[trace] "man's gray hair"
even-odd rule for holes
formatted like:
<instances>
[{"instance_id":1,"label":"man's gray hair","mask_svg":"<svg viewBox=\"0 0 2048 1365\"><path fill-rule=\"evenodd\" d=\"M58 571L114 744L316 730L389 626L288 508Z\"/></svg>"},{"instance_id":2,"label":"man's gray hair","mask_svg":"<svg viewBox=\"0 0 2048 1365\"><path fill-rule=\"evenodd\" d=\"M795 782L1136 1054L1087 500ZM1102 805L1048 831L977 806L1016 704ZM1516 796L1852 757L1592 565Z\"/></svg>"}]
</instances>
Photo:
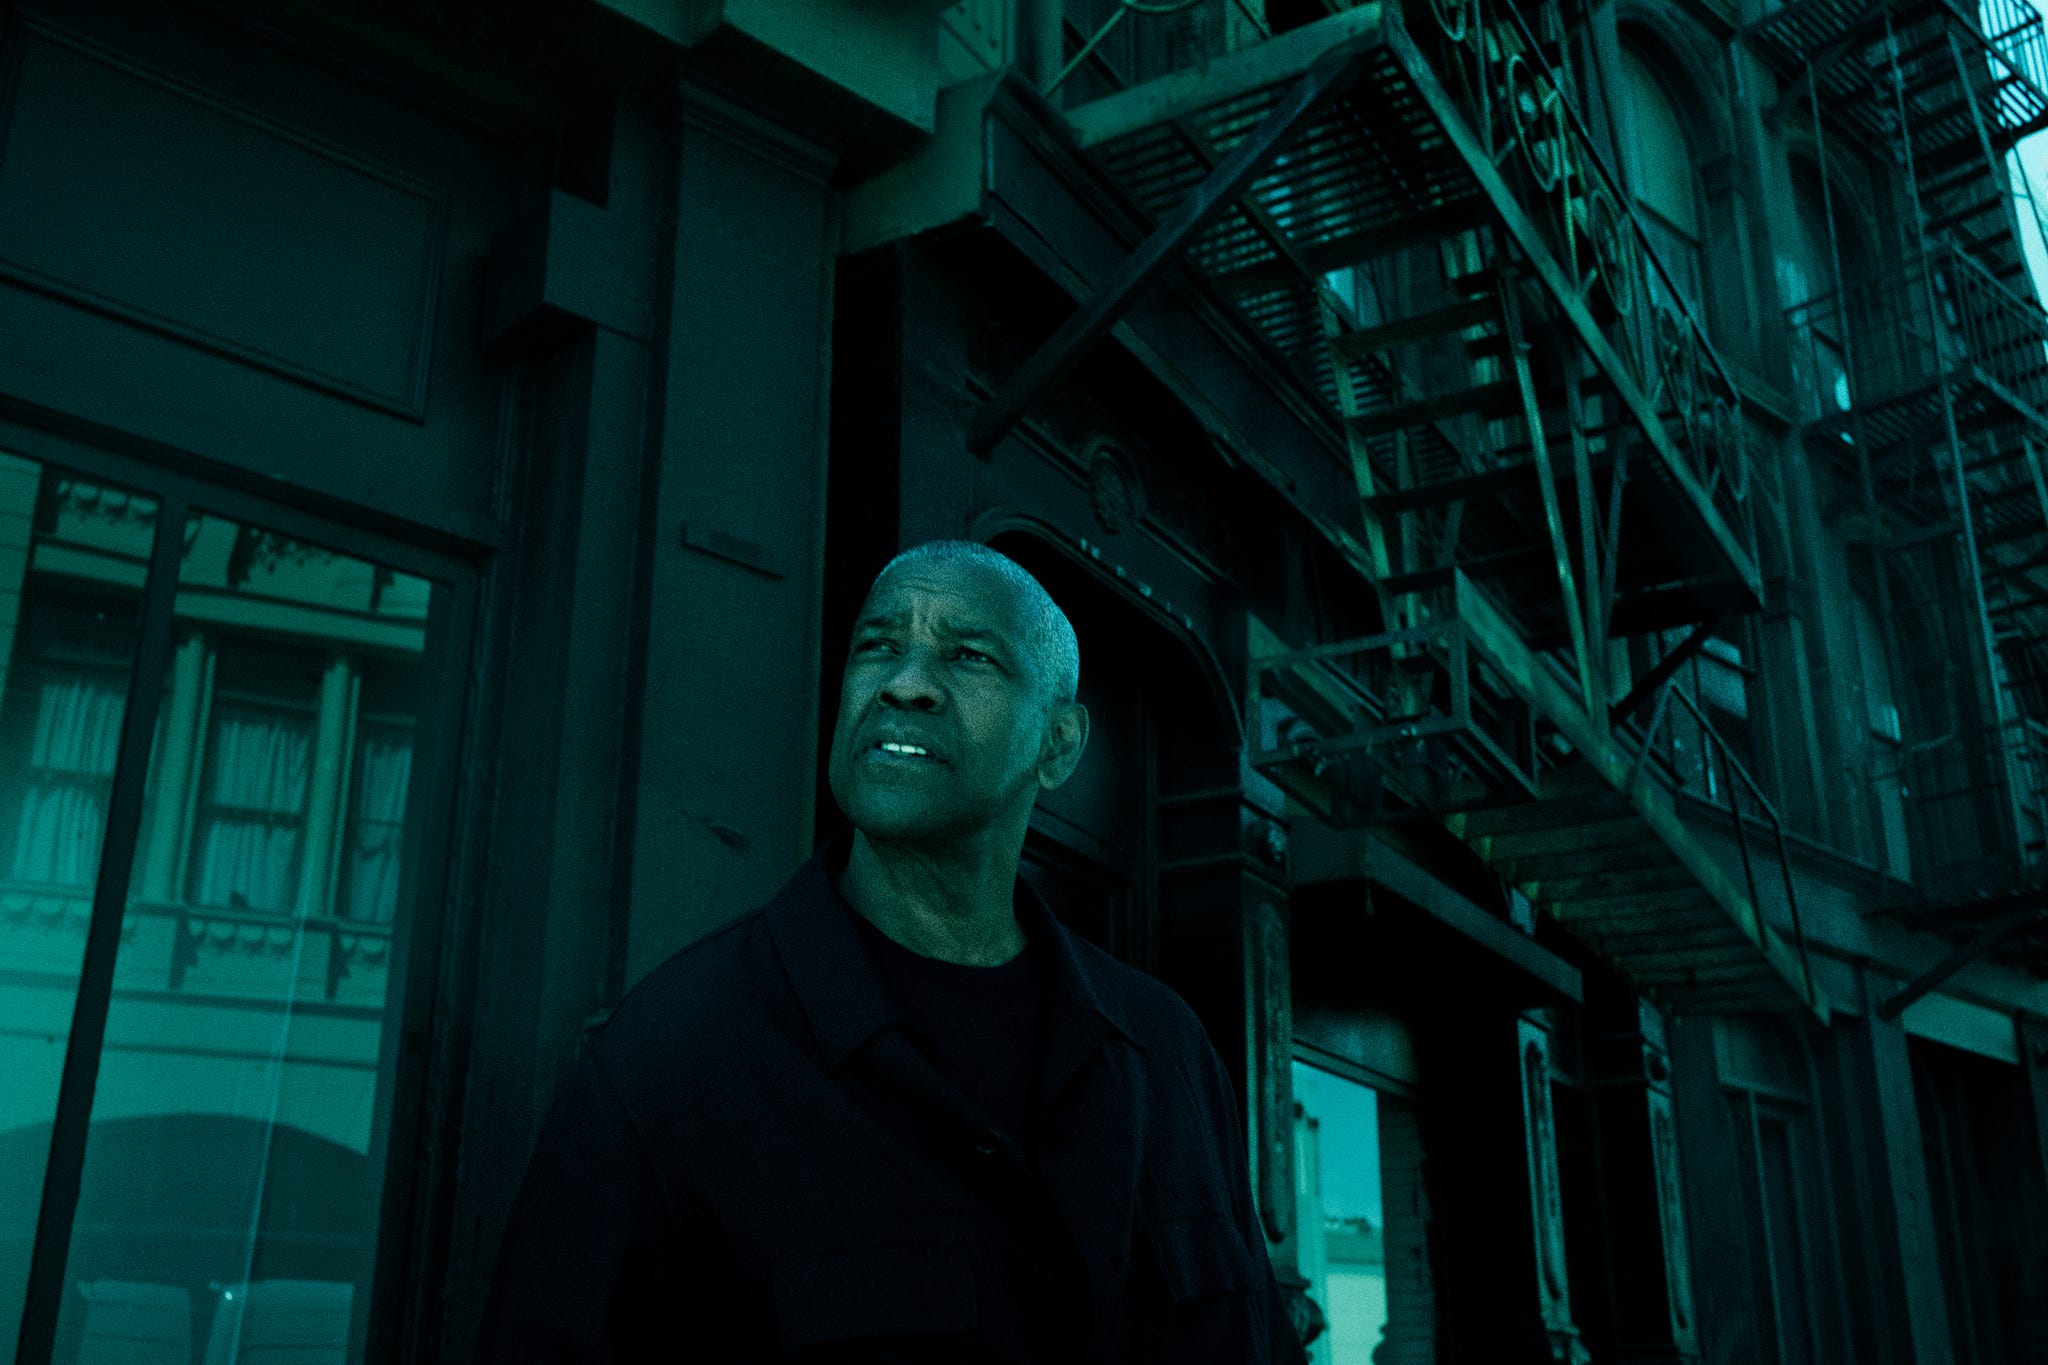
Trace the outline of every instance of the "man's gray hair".
<instances>
[{"instance_id":1,"label":"man's gray hair","mask_svg":"<svg viewBox=\"0 0 2048 1365\"><path fill-rule=\"evenodd\" d=\"M933 563L980 566L1000 575L1016 589L1027 635L1024 647L1030 652L1042 679L1050 686L1055 704L1076 700L1080 667L1078 639L1068 618L1034 576L1015 560L979 542L953 539L929 541L904 550L887 563L875 579L876 583L899 566Z\"/></svg>"}]
</instances>

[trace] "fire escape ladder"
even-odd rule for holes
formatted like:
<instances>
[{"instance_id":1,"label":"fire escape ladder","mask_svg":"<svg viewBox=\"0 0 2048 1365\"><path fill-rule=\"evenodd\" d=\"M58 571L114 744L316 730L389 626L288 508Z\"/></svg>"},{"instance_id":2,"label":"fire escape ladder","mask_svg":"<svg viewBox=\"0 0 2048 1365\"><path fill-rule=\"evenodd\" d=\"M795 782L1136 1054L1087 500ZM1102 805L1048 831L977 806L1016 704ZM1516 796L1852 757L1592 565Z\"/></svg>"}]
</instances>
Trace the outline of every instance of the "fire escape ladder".
<instances>
[{"instance_id":1,"label":"fire escape ladder","mask_svg":"<svg viewBox=\"0 0 2048 1365\"><path fill-rule=\"evenodd\" d=\"M1326 408L1335 455L1348 463L1358 504L1349 528L1378 605L1376 634L1258 657L1247 711L1256 764L1320 817L1343 826L1439 820L1669 1008L1825 1008L1770 886L1768 845L1734 878L1704 849L1676 792L1692 779L1610 729L1609 640L1703 626L1760 604L1736 390L1570 104L1557 15L1524 16L1495 0L1416 9L1415 32L1390 5L1367 4L1064 112L1074 138L1159 226L1137 255L1186 267L1125 268L989 403L977 440L998 432L1063 372L1061 355L1109 331L1117 299L1158 280L1211 294ZM1315 98L1295 97L1339 49L1354 73ZM1742 839L1766 816L1758 801L1728 796ZM1666 695L1665 678L1632 696Z\"/></svg>"},{"instance_id":2,"label":"fire escape ladder","mask_svg":"<svg viewBox=\"0 0 2048 1365\"><path fill-rule=\"evenodd\" d=\"M1931 353L1941 424L1941 438L1931 444L1937 475L1949 490L1950 508L1960 535L1967 608L1976 627L1971 634L1980 677L1997 679L1997 649L1985 595L1982 554L1976 523L1980 506L1965 468L1964 443L1957 416L1958 386L1977 359L1951 344L1944 304L1954 303L1966 338L1969 330L1957 289L1970 262L1992 270L1973 256L1992 244L1960 233L1948 220L1931 217L1942 196L1931 205L1922 185L1922 164L1928 157L1928 138L1915 120L1915 102L1927 99L1929 90L1909 85L1896 39L1888 25L1889 78L1896 109L1899 145L1908 184L1920 221L1919 306L1934 338ZM1952 28L1943 34L1948 79L1968 113L1967 132L1951 144L1973 149L1988 179L2001 184L1977 110L1970 78ZM1991 782L2003 808L2011 805L2013 787L1999 746L1990 751ZM1878 587L1887 593L1889 574L1879 565ZM2001 808L1995 818L2010 828L2010 812ZM1953 245L1941 253L1935 242L1944 238ZM1942 121L1954 123L1945 106L1941 111Z\"/></svg>"},{"instance_id":3,"label":"fire escape ladder","mask_svg":"<svg viewBox=\"0 0 2048 1365\"><path fill-rule=\"evenodd\" d=\"M2004 147L1996 145L1983 108L1995 58L1988 50L1967 59L1956 25L1950 23L1944 36L1945 70L1935 79L1940 99L1952 90L1954 99L1918 116L1919 129L1943 129L1909 139L1925 143L1914 151L1916 197L1923 216L1923 231L1933 239L1948 238L2002 281L2025 280L2025 264L2003 158Z\"/></svg>"}]
</instances>

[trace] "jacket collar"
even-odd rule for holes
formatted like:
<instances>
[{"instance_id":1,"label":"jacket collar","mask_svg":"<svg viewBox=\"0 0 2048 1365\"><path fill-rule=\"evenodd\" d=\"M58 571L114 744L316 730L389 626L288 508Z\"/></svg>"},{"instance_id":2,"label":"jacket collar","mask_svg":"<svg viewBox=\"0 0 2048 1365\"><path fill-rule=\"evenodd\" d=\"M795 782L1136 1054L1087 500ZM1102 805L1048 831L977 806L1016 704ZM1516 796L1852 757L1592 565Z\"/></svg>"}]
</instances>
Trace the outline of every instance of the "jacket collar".
<instances>
[{"instance_id":1,"label":"jacket collar","mask_svg":"<svg viewBox=\"0 0 2048 1365\"><path fill-rule=\"evenodd\" d=\"M773 942L828 1066L835 1067L882 1029L901 1021L901 1015L850 918L858 913L840 893L833 879L850 851L853 832L850 826L828 840L778 891L763 910ZM1046 949L1048 996L1084 1009L1142 1050L1120 1001L1100 966L1057 919L1021 875L1015 882L1013 907L1027 935Z\"/></svg>"}]
</instances>

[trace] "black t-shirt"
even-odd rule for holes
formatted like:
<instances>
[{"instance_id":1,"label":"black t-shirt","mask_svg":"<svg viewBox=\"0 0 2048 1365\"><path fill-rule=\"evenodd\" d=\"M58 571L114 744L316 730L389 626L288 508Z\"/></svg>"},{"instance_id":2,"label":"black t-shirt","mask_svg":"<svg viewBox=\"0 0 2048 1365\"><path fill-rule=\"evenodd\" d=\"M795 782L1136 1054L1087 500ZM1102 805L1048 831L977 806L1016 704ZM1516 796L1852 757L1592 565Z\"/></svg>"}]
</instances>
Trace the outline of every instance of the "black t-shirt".
<instances>
[{"instance_id":1,"label":"black t-shirt","mask_svg":"<svg viewBox=\"0 0 2048 1365\"><path fill-rule=\"evenodd\" d=\"M926 957L895 942L840 897L904 1018L905 1029L939 1071L1000 1131L1029 1153L1035 1151L1038 1111L1037 1076L1048 963L1045 947L1031 939L1015 958L997 966L969 966ZM1025 1170L1007 1174L995 1166L983 1194L1000 1210L1011 1235L1003 1253L1015 1280L1040 1307L1028 1317L1033 1337L988 1344L995 1361L1052 1362L1068 1356L1059 1341L1076 1326L1082 1276L1076 1252L1060 1227L1032 1160Z\"/></svg>"},{"instance_id":2,"label":"black t-shirt","mask_svg":"<svg viewBox=\"0 0 2048 1365\"><path fill-rule=\"evenodd\" d=\"M995 966L969 966L923 956L895 942L852 907L848 907L892 996L902 1011L906 1029L938 1069L999 1130L1029 1150L1035 1137L1037 1056L1044 997L1043 947L1030 942L1011 961Z\"/></svg>"}]
</instances>

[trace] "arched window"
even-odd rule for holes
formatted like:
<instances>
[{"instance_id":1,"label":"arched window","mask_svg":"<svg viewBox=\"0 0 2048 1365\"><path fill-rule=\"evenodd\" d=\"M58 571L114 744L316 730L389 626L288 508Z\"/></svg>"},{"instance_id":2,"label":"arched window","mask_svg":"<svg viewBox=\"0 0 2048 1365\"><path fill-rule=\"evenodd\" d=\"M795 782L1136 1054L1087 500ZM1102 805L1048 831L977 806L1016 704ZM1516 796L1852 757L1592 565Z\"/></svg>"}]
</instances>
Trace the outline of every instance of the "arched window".
<instances>
[{"instance_id":1,"label":"arched window","mask_svg":"<svg viewBox=\"0 0 2048 1365\"><path fill-rule=\"evenodd\" d=\"M1625 48L1620 55L1628 123L1634 130L1636 145L1634 196L1653 246L1696 316L1701 316L1702 226L1694 168L1695 153L1677 102L1666 84L1639 52Z\"/></svg>"}]
</instances>

